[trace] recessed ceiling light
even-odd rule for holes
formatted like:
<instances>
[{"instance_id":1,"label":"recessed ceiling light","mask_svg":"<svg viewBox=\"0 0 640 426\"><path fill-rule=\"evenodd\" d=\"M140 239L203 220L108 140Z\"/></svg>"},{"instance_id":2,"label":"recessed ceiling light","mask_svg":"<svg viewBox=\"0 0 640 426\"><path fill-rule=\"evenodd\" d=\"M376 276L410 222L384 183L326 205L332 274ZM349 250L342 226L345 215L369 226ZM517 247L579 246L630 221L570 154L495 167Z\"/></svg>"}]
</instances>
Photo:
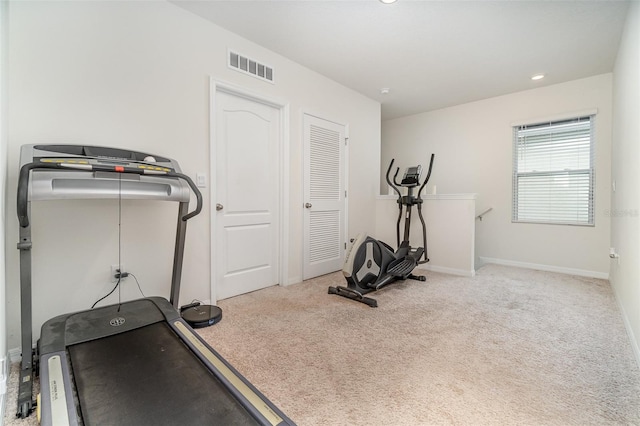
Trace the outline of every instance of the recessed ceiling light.
<instances>
[{"instance_id":1,"label":"recessed ceiling light","mask_svg":"<svg viewBox=\"0 0 640 426\"><path fill-rule=\"evenodd\" d=\"M533 76L532 75L531 80L533 80L535 81L543 79L545 76L544 74L538 74Z\"/></svg>"},{"instance_id":2,"label":"recessed ceiling light","mask_svg":"<svg viewBox=\"0 0 640 426\"><path fill-rule=\"evenodd\" d=\"M390 93L390 89L388 88L381 88L380 91L381 94L385 95Z\"/></svg>"},{"instance_id":3,"label":"recessed ceiling light","mask_svg":"<svg viewBox=\"0 0 640 426\"><path fill-rule=\"evenodd\" d=\"M398 0L381 0L379 1L385 4L391 4L396 2Z\"/></svg>"}]
</instances>

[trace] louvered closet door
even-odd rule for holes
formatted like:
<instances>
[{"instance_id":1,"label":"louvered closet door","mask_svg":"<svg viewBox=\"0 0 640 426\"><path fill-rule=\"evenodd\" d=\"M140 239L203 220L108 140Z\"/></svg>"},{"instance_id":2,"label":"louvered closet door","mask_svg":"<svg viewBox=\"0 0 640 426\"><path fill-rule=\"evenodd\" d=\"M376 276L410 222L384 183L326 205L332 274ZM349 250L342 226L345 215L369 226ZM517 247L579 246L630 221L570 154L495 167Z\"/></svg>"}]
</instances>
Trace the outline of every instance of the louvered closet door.
<instances>
[{"instance_id":1,"label":"louvered closet door","mask_svg":"<svg viewBox=\"0 0 640 426\"><path fill-rule=\"evenodd\" d=\"M304 115L304 124L304 257L303 278L308 279L342 269L345 251L345 210L346 199L344 174L345 142L345 126L308 115Z\"/></svg>"}]
</instances>

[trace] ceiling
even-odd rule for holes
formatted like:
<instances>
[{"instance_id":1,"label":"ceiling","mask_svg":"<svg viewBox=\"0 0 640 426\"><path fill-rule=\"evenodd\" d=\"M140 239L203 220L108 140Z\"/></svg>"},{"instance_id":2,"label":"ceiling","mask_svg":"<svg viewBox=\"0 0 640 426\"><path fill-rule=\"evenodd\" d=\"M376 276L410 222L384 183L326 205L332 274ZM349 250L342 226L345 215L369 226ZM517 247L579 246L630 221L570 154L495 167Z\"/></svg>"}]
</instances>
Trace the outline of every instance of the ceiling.
<instances>
[{"instance_id":1,"label":"ceiling","mask_svg":"<svg viewBox=\"0 0 640 426\"><path fill-rule=\"evenodd\" d=\"M286 57L381 103L383 120L390 119L600 74L612 71L628 7L628 1L603 0L573 1L546 0L532 1L510 0L441 1L399 0L393 4L384 4L377 0L296 0L229 1L217 0L174 0L175 4L239 35ZM531 75L545 73L545 79L532 82ZM389 88L389 94L381 94L381 88Z\"/></svg>"}]
</instances>

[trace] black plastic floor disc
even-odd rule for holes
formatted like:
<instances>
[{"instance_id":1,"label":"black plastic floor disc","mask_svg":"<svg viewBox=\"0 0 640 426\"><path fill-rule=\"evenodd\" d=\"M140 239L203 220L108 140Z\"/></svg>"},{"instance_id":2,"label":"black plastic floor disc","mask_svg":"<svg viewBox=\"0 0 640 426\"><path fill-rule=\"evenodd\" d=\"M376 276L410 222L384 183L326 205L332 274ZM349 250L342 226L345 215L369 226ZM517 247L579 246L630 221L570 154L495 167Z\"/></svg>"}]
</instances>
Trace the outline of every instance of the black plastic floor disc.
<instances>
[{"instance_id":1,"label":"black plastic floor disc","mask_svg":"<svg viewBox=\"0 0 640 426\"><path fill-rule=\"evenodd\" d=\"M219 307L211 305L201 305L185 309L181 314L183 319L193 328L201 328L213 325L219 322L222 318L222 311Z\"/></svg>"}]
</instances>

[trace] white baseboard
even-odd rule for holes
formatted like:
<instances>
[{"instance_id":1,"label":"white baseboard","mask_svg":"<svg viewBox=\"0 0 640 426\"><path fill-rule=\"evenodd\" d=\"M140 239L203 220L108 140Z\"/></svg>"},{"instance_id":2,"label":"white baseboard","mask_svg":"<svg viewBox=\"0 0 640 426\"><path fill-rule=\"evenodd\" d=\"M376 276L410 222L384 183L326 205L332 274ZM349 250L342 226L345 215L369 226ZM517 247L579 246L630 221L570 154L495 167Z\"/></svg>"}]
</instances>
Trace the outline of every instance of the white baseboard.
<instances>
[{"instance_id":1,"label":"white baseboard","mask_svg":"<svg viewBox=\"0 0 640 426\"><path fill-rule=\"evenodd\" d=\"M297 276L293 277L290 277L288 281L285 285L286 286L290 285L295 284L301 283L303 281L301 276Z\"/></svg>"},{"instance_id":2,"label":"white baseboard","mask_svg":"<svg viewBox=\"0 0 640 426\"><path fill-rule=\"evenodd\" d=\"M10 364L11 364L8 360L8 356L3 357L5 358L0 359L0 424L3 424L2 419L4 419L6 411L6 402L7 386L9 378L10 372Z\"/></svg>"},{"instance_id":3,"label":"white baseboard","mask_svg":"<svg viewBox=\"0 0 640 426\"><path fill-rule=\"evenodd\" d=\"M7 391L7 385L10 372L10 367L11 363L8 361L7 357L3 357L5 358L0 359L0 394L5 394Z\"/></svg>"},{"instance_id":4,"label":"white baseboard","mask_svg":"<svg viewBox=\"0 0 640 426\"><path fill-rule=\"evenodd\" d=\"M21 355L21 348L14 348L9 350L8 356L10 361L10 363L20 362L22 358Z\"/></svg>"},{"instance_id":5,"label":"white baseboard","mask_svg":"<svg viewBox=\"0 0 640 426\"><path fill-rule=\"evenodd\" d=\"M494 264L524 268L551 272L555 272L572 275L609 280L609 273L570 268L561 267L550 265L538 264L500 259L483 257L479 257L482 264L490 263Z\"/></svg>"},{"instance_id":6,"label":"white baseboard","mask_svg":"<svg viewBox=\"0 0 640 426\"><path fill-rule=\"evenodd\" d=\"M462 276L471 277L475 276L475 270L466 270L446 267L434 265L423 265L425 264L419 266L416 270L423 270L454 275Z\"/></svg>"},{"instance_id":7,"label":"white baseboard","mask_svg":"<svg viewBox=\"0 0 640 426\"><path fill-rule=\"evenodd\" d=\"M612 282L610 287L612 287L617 304L622 314L623 320L630 342L635 358L639 368L640 366L640 346L629 321L629 317L622 303L618 293L615 286Z\"/></svg>"},{"instance_id":8,"label":"white baseboard","mask_svg":"<svg viewBox=\"0 0 640 426\"><path fill-rule=\"evenodd\" d=\"M6 412L6 407L7 401L6 392L0 395L0 420L1 418L0 424L4 424L4 420Z\"/></svg>"}]
</instances>

